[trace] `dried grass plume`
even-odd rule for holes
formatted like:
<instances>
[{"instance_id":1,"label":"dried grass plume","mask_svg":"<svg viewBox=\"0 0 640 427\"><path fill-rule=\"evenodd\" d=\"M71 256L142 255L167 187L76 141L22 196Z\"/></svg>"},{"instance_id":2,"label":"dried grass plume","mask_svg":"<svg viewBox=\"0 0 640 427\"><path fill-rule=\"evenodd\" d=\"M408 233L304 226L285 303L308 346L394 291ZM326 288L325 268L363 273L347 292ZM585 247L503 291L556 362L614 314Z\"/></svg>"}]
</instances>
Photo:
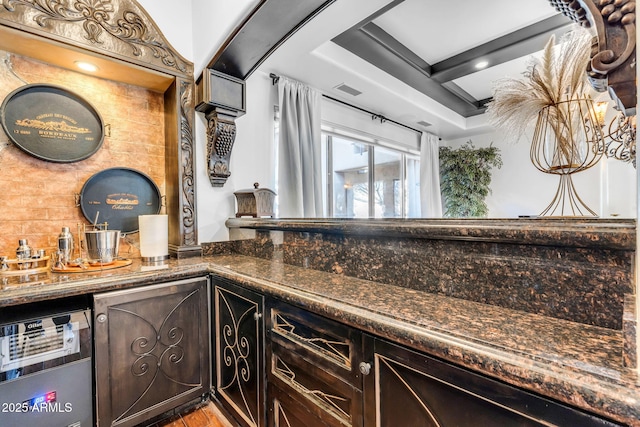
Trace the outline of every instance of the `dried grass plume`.
<instances>
[{"instance_id":1,"label":"dried grass plume","mask_svg":"<svg viewBox=\"0 0 640 427\"><path fill-rule=\"evenodd\" d=\"M555 44L555 36L551 36L545 47L541 58L532 58L521 79L505 78L497 80L494 84L492 101L488 105L487 112L490 124L502 128L519 139L530 124L537 119L539 112L546 107L555 106L561 101L587 97L590 90L586 75L586 71L590 57L592 37L588 30L577 27L560 38L560 43Z\"/></svg>"}]
</instances>

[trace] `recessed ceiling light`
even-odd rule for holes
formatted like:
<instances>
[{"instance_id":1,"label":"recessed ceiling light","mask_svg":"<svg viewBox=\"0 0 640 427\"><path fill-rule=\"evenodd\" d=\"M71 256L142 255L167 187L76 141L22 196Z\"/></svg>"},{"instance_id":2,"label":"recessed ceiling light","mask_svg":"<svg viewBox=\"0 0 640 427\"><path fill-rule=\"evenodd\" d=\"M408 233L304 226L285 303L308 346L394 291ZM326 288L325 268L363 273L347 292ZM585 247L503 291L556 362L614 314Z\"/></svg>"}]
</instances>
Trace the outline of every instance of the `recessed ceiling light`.
<instances>
[{"instance_id":1,"label":"recessed ceiling light","mask_svg":"<svg viewBox=\"0 0 640 427\"><path fill-rule=\"evenodd\" d=\"M481 60L483 61L480 61L475 64L475 68L478 69L482 69L486 68L489 64L489 62L485 60Z\"/></svg>"},{"instance_id":2,"label":"recessed ceiling light","mask_svg":"<svg viewBox=\"0 0 640 427\"><path fill-rule=\"evenodd\" d=\"M96 65L86 62L80 61L76 61L75 63L77 67L85 71L92 72L98 71L98 67Z\"/></svg>"}]
</instances>

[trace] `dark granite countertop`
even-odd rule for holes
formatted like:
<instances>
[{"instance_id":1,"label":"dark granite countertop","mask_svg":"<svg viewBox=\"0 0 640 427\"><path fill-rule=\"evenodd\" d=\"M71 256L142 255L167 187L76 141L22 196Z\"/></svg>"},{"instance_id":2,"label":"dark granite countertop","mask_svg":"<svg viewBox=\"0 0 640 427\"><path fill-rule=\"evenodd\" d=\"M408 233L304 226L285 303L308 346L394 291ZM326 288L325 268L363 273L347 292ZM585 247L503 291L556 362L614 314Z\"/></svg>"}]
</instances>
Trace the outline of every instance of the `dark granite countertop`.
<instances>
[{"instance_id":1,"label":"dark granite countertop","mask_svg":"<svg viewBox=\"0 0 640 427\"><path fill-rule=\"evenodd\" d=\"M623 367L623 339L621 331L581 324L424 292L284 264L280 262L238 255L224 255L213 257L171 260L165 268L153 269L135 261L131 266L99 272L68 274L51 273L31 276L29 281L14 277L0 278L0 307L110 290L202 275L210 272L236 281L249 288L274 296L350 325L382 338L386 338L549 397L630 425L640 426L640 388L637 372Z\"/></svg>"},{"instance_id":2,"label":"dark granite countertop","mask_svg":"<svg viewBox=\"0 0 640 427\"><path fill-rule=\"evenodd\" d=\"M458 218L454 219L398 219L394 218L376 219L340 218L307 218L285 219L255 218L230 218L225 222L229 229L243 228L247 229L310 232L355 235L398 236L421 239L458 240L471 240L479 242L495 242L522 243L530 245L550 245L631 250L635 250L635 219L564 218L543 217L539 218L493 219Z\"/></svg>"}]
</instances>

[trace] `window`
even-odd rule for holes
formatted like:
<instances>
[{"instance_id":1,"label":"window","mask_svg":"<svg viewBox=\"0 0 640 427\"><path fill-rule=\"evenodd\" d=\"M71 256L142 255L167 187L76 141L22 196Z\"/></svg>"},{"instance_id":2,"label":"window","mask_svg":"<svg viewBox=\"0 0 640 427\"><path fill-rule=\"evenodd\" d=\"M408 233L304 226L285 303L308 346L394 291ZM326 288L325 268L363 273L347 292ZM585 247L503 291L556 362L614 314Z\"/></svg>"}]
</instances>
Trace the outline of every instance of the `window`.
<instances>
[{"instance_id":1,"label":"window","mask_svg":"<svg viewBox=\"0 0 640 427\"><path fill-rule=\"evenodd\" d=\"M324 183L327 215L331 217L356 218L397 218L419 216L419 157L403 151L361 141L356 139L323 132L323 156L325 163Z\"/></svg>"},{"instance_id":2,"label":"window","mask_svg":"<svg viewBox=\"0 0 640 427\"><path fill-rule=\"evenodd\" d=\"M420 160L415 150L396 148L378 142L368 134L359 135L352 130L349 136L342 135L343 131L332 128L322 132L322 144L321 157L323 182L322 183L324 204L323 209L325 217L354 218L413 218L420 217ZM276 193L280 192L277 174L278 168L279 110L275 105L274 112L274 134L276 167L275 171ZM276 197L276 215L278 216L278 197Z\"/></svg>"}]
</instances>

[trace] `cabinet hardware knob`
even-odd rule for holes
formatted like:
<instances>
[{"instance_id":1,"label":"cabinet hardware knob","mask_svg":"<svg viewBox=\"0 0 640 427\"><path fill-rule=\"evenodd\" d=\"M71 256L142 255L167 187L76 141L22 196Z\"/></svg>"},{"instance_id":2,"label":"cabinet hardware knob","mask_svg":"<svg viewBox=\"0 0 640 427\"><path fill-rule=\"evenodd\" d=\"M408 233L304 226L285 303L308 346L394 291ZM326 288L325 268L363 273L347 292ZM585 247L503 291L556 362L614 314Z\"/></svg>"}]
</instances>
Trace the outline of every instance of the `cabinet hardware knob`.
<instances>
[{"instance_id":1,"label":"cabinet hardware knob","mask_svg":"<svg viewBox=\"0 0 640 427\"><path fill-rule=\"evenodd\" d=\"M371 371L371 364L366 362L360 362L359 367L360 372L364 375L369 375Z\"/></svg>"},{"instance_id":2,"label":"cabinet hardware knob","mask_svg":"<svg viewBox=\"0 0 640 427\"><path fill-rule=\"evenodd\" d=\"M100 314L97 316L97 320L99 323L103 323L107 321L107 315L105 314Z\"/></svg>"},{"instance_id":3,"label":"cabinet hardware knob","mask_svg":"<svg viewBox=\"0 0 640 427\"><path fill-rule=\"evenodd\" d=\"M254 313L254 320L258 321L258 320L262 318L262 314L258 312Z\"/></svg>"}]
</instances>

